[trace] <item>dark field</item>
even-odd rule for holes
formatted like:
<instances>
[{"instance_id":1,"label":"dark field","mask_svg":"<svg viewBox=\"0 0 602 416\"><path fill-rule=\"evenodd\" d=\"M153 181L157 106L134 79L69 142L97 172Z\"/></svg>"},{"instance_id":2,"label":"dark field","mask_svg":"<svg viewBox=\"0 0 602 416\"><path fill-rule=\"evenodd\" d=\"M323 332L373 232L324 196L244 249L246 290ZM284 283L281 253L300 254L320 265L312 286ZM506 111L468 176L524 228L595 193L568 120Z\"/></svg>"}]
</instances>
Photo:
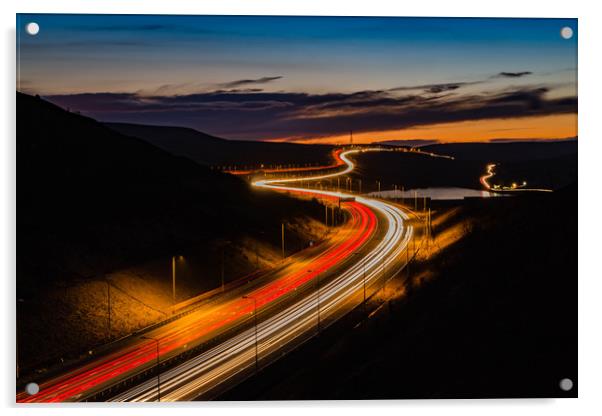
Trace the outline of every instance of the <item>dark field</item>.
<instances>
[{"instance_id":1,"label":"dark field","mask_svg":"<svg viewBox=\"0 0 602 416\"><path fill-rule=\"evenodd\" d=\"M454 159L433 157L421 153L399 152L365 153L357 157L358 169L351 175L357 187L361 178L363 192L369 192L378 190L377 180L381 182L381 190L401 189L402 185L406 189L433 187L463 187L475 189L483 189L479 179L485 172L487 164L496 162L495 176L489 182L507 186L514 182L521 183L525 180L530 188L560 189L577 181L577 142L575 140L554 143L477 143L433 145L422 147L422 151L455 157Z\"/></svg>"},{"instance_id":2,"label":"dark field","mask_svg":"<svg viewBox=\"0 0 602 416\"><path fill-rule=\"evenodd\" d=\"M149 126L142 125L115 123L104 123L110 128L125 135L140 138L175 155L187 157L200 164L229 169L258 169L262 167L321 165L326 165L332 162L330 153L335 146L327 145L313 145L227 140L211 136L193 129L177 127Z\"/></svg>"}]
</instances>

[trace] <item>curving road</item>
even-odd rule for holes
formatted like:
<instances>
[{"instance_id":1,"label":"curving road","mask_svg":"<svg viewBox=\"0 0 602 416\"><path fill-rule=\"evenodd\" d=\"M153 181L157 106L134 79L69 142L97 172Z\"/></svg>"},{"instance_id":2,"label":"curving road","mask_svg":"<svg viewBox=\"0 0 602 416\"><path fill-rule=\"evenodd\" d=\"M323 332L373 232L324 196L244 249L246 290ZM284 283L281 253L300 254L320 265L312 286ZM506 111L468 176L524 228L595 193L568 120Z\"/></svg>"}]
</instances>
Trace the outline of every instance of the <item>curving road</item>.
<instances>
[{"instance_id":1,"label":"curving road","mask_svg":"<svg viewBox=\"0 0 602 416\"><path fill-rule=\"evenodd\" d=\"M485 189L489 191L496 192L503 192L501 193L510 192L553 192L553 190L544 188L526 188L527 183L525 182L519 185L515 184L511 186L507 187L496 185L491 185L489 181L495 174L495 167L497 166L495 163L491 163L486 166L486 172L479 178L480 182Z\"/></svg>"},{"instance_id":2,"label":"curving road","mask_svg":"<svg viewBox=\"0 0 602 416\"><path fill-rule=\"evenodd\" d=\"M210 398L301 343L361 302L364 286L373 292L378 284L402 266L413 230L411 226L403 226L407 216L396 206L373 199L355 196L355 200L342 203L350 219L326 245L305 250L262 278L206 302L192 313L144 334L145 338L133 338L115 350L81 367L41 384L41 391L31 397L22 392L17 395L17 402L54 402L92 400L135 401L172 401ZM363 151L376 151L381 149L343 151L339 156L346 166L343 170L323 175L281 180L267 180L254 183L256 187L306 195L334 202L352 195L334 191L305 190L294 186L295 182L322 179L346 174L355 168L348 156ZM163 364L158 386L157 377L152 377L158 357Z\"/></svg>"}]
</instances>

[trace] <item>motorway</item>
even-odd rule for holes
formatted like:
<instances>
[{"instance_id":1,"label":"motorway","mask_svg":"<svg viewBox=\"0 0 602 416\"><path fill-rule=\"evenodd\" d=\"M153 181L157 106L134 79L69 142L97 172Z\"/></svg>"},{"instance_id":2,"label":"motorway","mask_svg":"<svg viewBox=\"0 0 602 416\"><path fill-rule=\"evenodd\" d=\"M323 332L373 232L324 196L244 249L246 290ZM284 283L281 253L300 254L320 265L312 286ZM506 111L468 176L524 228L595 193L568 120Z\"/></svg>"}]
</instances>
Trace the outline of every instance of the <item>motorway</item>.
<instances>
[{"instance_id":1,"label":"motorway","mask_svg":"<svg viewBox=\"0 0 602 416\"><path fill-rule=\"evenodd\" d=\"M255 187L319 198L333 205L343 198L356 198L340 204L348 216L348 222L336 231L327 242L300 252L261 278L204 302L191 313L143 334L143 337L132 337L111 351L82 366L40 384L40 392L31 397L22 391L17 394L17 402L51 402L101 400L122 401L173 401L211 398L303 342L362 302L364 287L372 291L405 264L409 242L413 234L413 226L406 226L407 215L395 205L377 200L330 190L307 190L294 186L296 182L322 179L346 174L355 168L348 156L364 151L376 151L381 149L348 150L338 155L346 166L343 170L321 175L290 179L276 179L254 182ZM157 360L161 363L159 381L156 376Z\"/></svg>"},{"instance_id":2,"label":"motorway","mask_svg":"<svg viewBox=\"0 0 602 416\"><path fill-rule=\"evenodd\" d=\"M495 174L495 170L496 164L491 163L486 166L486 170L485 174L480 177L480 182L485 189L489 191L496 192L553 192L553 190L544 188L527 188L527 182L525 181L520 184L514 183L510 186L491 185L489 181Z\"/></svg>"}]
</instances>

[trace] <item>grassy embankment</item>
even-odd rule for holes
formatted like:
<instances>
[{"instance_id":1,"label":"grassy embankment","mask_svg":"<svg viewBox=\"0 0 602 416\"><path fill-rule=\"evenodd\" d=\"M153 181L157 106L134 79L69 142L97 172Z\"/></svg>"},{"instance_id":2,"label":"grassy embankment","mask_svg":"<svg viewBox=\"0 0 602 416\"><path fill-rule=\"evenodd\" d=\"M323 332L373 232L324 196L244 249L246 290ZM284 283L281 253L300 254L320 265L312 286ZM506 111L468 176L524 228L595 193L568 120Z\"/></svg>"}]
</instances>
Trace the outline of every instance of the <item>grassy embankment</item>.
<instances>
[{"instance_id":1,"label":"grassy embankment","mask_svg":"<svg viewBox=\"0 0 602 416\"><path fill-rule=\"evenodd\" d=\"M142 140L122 135L89 118L65 111L36 97L17 93L17 155L19 164L17 277L19 358L22 370L26 371L76 355L87 349L163 319L172 307L171 260L173 255L184 257L177 261L177 302L220 286L223 265L225 282L231 281L280 261L280 226L286 223L286 255L298 250L324 235L323 205L313 200L301 200L272 192L255 190L238 178L214 171L185 158L174 156ZM111 284L112 332L108 334L107 285L104 278Z\"/></svg>"}]
</instances>

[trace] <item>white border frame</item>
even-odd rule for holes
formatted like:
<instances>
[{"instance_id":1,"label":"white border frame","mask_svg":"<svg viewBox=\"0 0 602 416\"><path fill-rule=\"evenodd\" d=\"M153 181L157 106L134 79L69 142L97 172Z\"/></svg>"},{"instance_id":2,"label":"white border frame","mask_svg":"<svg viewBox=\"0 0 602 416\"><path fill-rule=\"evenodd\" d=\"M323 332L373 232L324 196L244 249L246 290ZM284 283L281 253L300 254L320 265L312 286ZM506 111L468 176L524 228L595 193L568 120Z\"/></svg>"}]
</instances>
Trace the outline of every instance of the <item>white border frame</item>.
<instances>
[{"instance_id":1,"label":"white border frame","mask_svg":"<svg viewBox=\"0 0 602 416\"><path fill-rule=\"evenodd\" d=\"M579 330L579 399L513 400L473 400L330 402L177 403L171 407L181 414L197 414L209 411L240 415L304 415L308 413L342 411L348 416L363 415L373 409L381 413L418 412L429 415L444 412L448 415L505 415L509 413L553 415L580 414L602 414L602 396L601 335L599 317L601 316L602 276L596 261L599 257L600 216L596 204L597 161L602 153L602 132L599 124L601 108L600 102L601 47L597 42L602 41L602 20L593 1L564 1L528 2L524 0L507 0L495 3L472 0L392 2L381 0L354 2L343 0L306 0L297 2L277 0L222 0L218 1L160 0L20 0L16 5L1 3L3 28L1 97L3 138L0 149L0 219L0 264L4 268L1 313L4 320L1 348L0 380L1 404L8 409L9 414L79 414L84 413L106 415L108 406L101 404L70 406L38 406L23 408L14 406L14 332L16 176L15 139L15 13L109 13L132 14L229 14L270 15L316 15L488 17L579 17L579 79L584 88L579 88L579 187L583 190L579 196ZM166 414L165 405L152 405L143 407L113 406L109 411L118 415L129 413Z\"/></svg>"}]
</instances>

